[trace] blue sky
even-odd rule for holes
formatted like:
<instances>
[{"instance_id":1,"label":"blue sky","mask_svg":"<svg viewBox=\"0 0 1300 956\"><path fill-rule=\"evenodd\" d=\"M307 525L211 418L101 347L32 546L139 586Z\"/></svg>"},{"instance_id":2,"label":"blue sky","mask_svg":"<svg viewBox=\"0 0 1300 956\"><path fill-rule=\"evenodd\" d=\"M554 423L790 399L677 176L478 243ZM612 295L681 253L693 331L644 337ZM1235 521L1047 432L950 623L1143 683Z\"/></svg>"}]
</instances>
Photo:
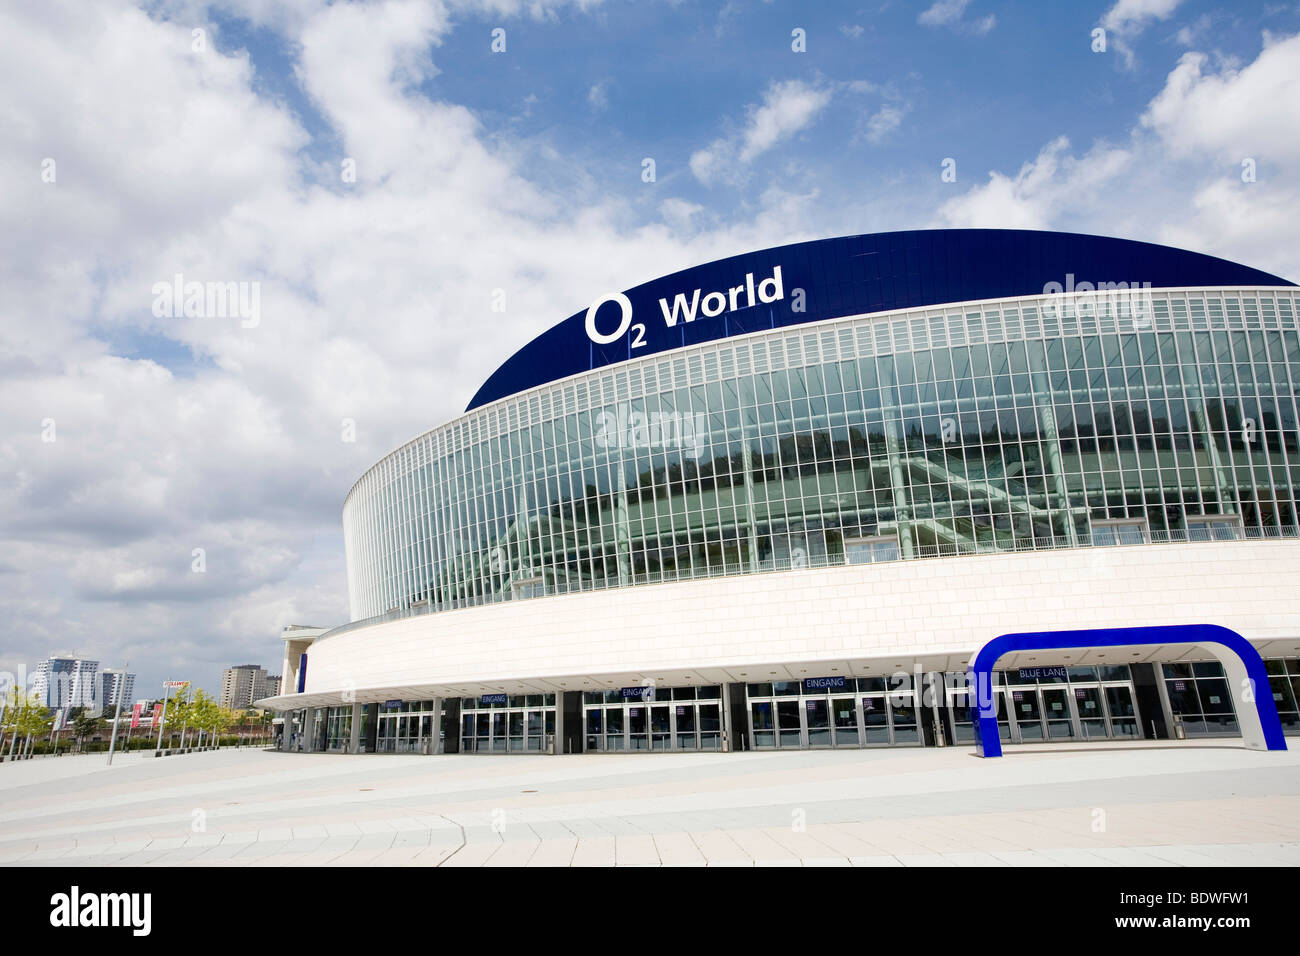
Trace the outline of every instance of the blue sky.
<instances>
[{"instance_id":1,"label":"blue sky","mask_svg":"<svg viewBox=\"0 0 1300 956\"><path fill-rule=\"evenodd\" d=\"M557 151L549 161L534 152L536 179L562 187L577 166L591 189L647 206L667 194L693 201L726 220L742 209L749 193L769 177L817 187L824 195L844 190L868 196L900 185L942 200L937 166L944 156L958 159L961 184L984 180L990 170L1015 170L1055 135L1066 134L1076 146L1127 141L1135 121L1183 52L1205 48L1223 62L1248 62L1258 55L1264 31L1286 35L1300 28L1300 4L1229 4L1184 0L1168 18L1147 21L1129 62L1112 46L1105 54L1092 51L1093 34L1108 4L970 1L953 25L923 26L918 20L927 3L634 3L623 0L584 10L563 5L542 18L514 18L474 9L456 11L450 33L426 52L433 75L416 86L421 96L466 106L487 134L524 149ZM873 89L842 94L792 139L766 154L746 184L710 189L689 174L691 152L731 127L739 126L769 85L790 80L825 89L866 82ZM289 105L312 135L309 155L332 158L339 146L337 134L319 114L294 77L292 42L275 30L217 14L219 48L250 53L260 87ZM902 111L898 128L873 140L865 136L866 121L886 105ZM660 189L641 188L641 159L655 157ZM507 30L507 52L491 52L491 29ZM791 30L806 30L807 52L792 52ZM984 33L977 26L988 15L996 22Z\"/></svg>"},{"instance_id":2,"label":"blue sky","mask_svg":"<svg viewBox=\"0 0 1300 956\"><path fill-rule=\"evenodd\" d=\"M1103 0L1099 2L741 3L532 0L221 0L55 0L0 8L0 110L9 120L0 151L0 218L13 240L0 262L0 565L0 682L51 652L74 651L138 671L142 696L165 677L188 677L213 690L223 666L254 661L278 667L280 626L348 620L340 510L350 484L387 450L457 414L488 375L523 343L604 293L721 256L821 236L948 225L1064 229L1160 242L1224 256L1300 281L1294 214L1300 207L1300 4L1195 0ZM159 312L152 289L180 273L188 280L259 287L258 319ZM957 160L956 182L939 180L945 157ZM1106 29L1107 52L1091 51L1095 28ZM506 30L506 52L490 51L496 27ZM806 53L791 50L793 29L806 31ZM655 182L641 181L644 157L656 162ZM208 556L205 572L191 568L196 547Z\"/></svg>"}]
</instances>

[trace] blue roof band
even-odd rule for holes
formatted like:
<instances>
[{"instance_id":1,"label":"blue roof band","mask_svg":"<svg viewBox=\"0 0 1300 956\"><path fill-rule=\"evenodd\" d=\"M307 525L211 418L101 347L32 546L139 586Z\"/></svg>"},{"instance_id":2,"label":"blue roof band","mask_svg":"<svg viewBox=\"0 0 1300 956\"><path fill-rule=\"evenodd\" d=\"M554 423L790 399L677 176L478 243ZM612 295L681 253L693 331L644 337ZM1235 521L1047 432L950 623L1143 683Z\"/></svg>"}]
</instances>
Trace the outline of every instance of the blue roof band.
<instances>
[{"instance_id":1,"label":"blue roof band","mask_svg":"<svg viewBox=\"0 0 1300 956\"><path fill-rule=\"evenodd\" d=\"M1211 256L1138 241L1059 232L988 229L952 229L890 232L811 241L761 250L711 262L655 279L624 292L631 314L622 333L625 307L612 298L597 309L592 322L597 338L613 338L604 345L588 336L587 307L544 332L503 363L478 390L466 410L579 373L712 340L842 317L968 301L1044 294L1049 283L1124 283L1153 288L1212 286L1291 286L1295 284L1265 272ZM686 321L684 308L694 302L694 320ZM673 324L666 319L661 301L668 303ZM670 309L680 294L684 298L675 312Z\"/></svg>"}]
</instances>

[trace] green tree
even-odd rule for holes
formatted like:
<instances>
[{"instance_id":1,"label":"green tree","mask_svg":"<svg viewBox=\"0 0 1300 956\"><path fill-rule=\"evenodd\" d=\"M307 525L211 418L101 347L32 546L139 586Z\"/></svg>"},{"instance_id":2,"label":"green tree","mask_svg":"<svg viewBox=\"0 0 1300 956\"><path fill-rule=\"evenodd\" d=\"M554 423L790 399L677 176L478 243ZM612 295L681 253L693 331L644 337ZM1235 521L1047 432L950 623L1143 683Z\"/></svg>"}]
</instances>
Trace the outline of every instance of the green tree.
<instances>
[{"instance_id":1,"label":"green tree","mask_svg":"<svg viewBox=\"0 0 1300 956\"><path fill-rule=\"evenodd\" d=\"M220 708L217 702L202 689L198 689L190 707L190 723L198 732L200 745L202 745L204 731L210 732L217 721Z\"/></svg>"},{"instance_id":2,"label":"green tree","mask_svg":"<svg viewBox=\"0 0 1300 956\"><path fill-rule=\"evenodd\" d=\"M8 742L11 754L16 740L19 735L17 729L18 716L21 708L22 698L17 684L12 684L9 689L3 702L3 716L0 720L0 754L4 754L4 745Z\"/></svg>"},{"instance_id":3,"label":"green tree","mask_svg":"<svg viewBox=\"0 0 1300 956\"><path fill-rule=\"evenodd\" d=\"M44 704L34 695L23 695L14 687L10 706L6 708L5 724L11 730L10 757L30 749L32 735L40 736L52 724L52 716Z\"/></svg>"},{"instance_id":4,"label":"green tree","mask_svg":"<svg viewBox=\"0 0 1300 956\"><path fill-rule=\"evenodd\" d=\"M184 742L184 734L191 722L190 717L193 706L193 702L190 697L190 689L188 686L178 690L166 704L166 712L163 722L169 746L177 731L181 731L181 746Z\"/></svg>"},{"instance_id":5,"label":"green tree","mask_svg":"<svg viewBox=\"0 0 1300 956\"><path fill-rule=\"evenodd\" d=\"M231 728L236 726L240 723L242 715L238 712L231 709L218 707L217 717L214 723L213 732L217 739L213 742L219 742L220 735L226 732Z\"/></svg>"},{"instance_id":6,"label":"green tree","mask_svg":"<svg viewBox=\"0 0 1300 956\"><path fill-rule=\"evenodd\" d=\"M83 708L74 708L71 724L72 733L77 744L77 749L80 753L85 738L95 733L102 726L99 718L88 715Z\"/></svg>"}]
</instances>

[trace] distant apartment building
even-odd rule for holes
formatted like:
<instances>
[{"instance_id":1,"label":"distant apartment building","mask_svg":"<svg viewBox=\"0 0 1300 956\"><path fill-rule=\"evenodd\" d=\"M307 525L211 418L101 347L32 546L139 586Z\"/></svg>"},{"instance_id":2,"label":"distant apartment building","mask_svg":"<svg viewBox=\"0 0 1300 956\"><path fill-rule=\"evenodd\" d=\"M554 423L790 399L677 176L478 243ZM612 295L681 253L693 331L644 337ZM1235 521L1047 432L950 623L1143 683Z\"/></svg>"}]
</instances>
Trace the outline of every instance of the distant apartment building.
<instances>
[{"instance_id":1,"label":"distant apartment building","mask_svg":"<svg viewBox=\"0 0 1300 956\"><path fill-rule=\"evenodd\" d=\"M79 659L73 656L52 656L37 664L31 684L31 691L41 703L50 708L84 707L94 709L102 706L101 686L98 681L99 661Z\"/></svg>"},{"instance_id":2,"label":"distant apartment building","mask_svg":"<svg viewBox=\"0 0 1300 956\"><path fill-rule=\"evenodd\" d=\"M265 669L258 665L248 664L234 666L223 671L220 699L220 705L227 708L240 709L248 708L255 701L278 693L280 677L268 675Z\"/></svg>"},{"instance_id":3,"label":"distant apartment building","mask_svg":"<svg viewBox=\"0 0 1300 956\"><path fill-rule=\"evenodd\" d=\"M101 696L102 706L106 714L110 714L115 711L120 700L124 710L130 710L134 691L135 675L116 668L105 668L101 675Z\"/></svg>"}]
</instances>

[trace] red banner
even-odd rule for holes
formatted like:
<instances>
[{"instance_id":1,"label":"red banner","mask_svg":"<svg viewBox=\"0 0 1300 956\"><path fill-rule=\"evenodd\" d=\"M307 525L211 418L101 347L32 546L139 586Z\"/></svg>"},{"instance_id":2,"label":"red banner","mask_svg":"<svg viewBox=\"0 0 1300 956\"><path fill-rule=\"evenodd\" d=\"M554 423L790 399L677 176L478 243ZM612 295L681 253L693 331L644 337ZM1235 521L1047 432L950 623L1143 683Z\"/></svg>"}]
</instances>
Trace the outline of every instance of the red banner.
<instances>
[{"instance_id":1,"label":"red banner","mask_svg":"<svg viewBox=\"0 0 1300 956\"><path fill-rule=\"evenodd\" d=\"M163 707L163 703L156 703L153 712L152 719L153 725L156 729Z\"/></svg>"},{"instance_id":2,"label":"red banner","mask_svg":"<svg viewBox=\"0 0 1300 956\"><path fill-rule=\"evenodd\" d=\"M139 727L143 705L143 702L135 702L132 715L131 728L135 729Z\"/></svg>"}]
</instances>

